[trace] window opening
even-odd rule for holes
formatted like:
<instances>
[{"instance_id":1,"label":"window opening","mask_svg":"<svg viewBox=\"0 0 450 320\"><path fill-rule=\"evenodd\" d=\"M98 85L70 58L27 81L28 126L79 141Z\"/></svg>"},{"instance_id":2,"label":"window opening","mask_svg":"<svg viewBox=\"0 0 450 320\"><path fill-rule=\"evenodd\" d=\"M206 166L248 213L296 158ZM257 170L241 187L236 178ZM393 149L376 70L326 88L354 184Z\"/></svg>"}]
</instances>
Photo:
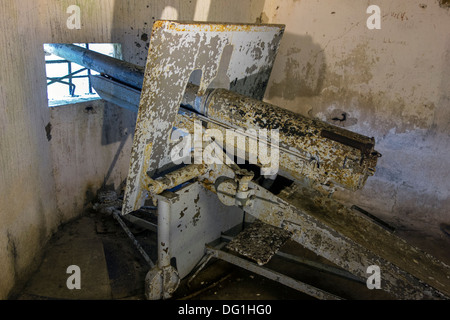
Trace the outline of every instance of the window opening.
<instances>
[{"instance_id":1,"label":"window opening","mask_svg":"<svg viewBox=\"0 0 450 320\"><path fill-rule=\"evenodd\" d=\"M46 44L44 44L46 77L47 81L47 88L48 106L52 107L99 99L100 97L92 86L90 79L90 75L100 74L99 73L50 53L46 49ZM120 44L112 43L73 43L75 45L110 56L115 58L122 59L121 48Z\"/></svg>"}]
</instances>

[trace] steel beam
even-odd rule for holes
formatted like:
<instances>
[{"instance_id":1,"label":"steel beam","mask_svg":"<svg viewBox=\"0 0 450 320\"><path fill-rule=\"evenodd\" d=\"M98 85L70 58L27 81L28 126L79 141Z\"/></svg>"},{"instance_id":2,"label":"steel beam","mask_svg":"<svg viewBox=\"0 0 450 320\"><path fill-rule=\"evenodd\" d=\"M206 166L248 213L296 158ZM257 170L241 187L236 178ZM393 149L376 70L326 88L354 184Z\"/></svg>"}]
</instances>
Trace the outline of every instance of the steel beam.
<instances>
[{"instance_id":1,"label":"steel beam","mask_svg":"<svg viewBox=\"0 0 450 320\"><path fill-rule=\"evenodd\" d=\"M292 192L284 192L276 196L253 182L249 186L254 189L256 198L252 206L248 206L244 208L246 212L266 223L283 228L293 233L292 239L303 246L362 279L367 278L367 268L372 265L376 265L381 268L382 288L400 299L448 299L450 292L450 267L428 254L408 244L403 240L375 224L357 215L351 210L335 200L325 197L320 193L309 188L295 187Z\"/></svg>"},{"instance_id":2,"label":"steel beam","mask_svg":"<svg viewBox=\"0 0 450 320\"><path fill-rule=\"evenodd\" d=\"M304 293L321 300L342 300L342 298L295 279L294 279L283 274L272 270L268 268L260 266L254 263L224 251L216 249L207 245L206 250L207 254L212 254L214 257L235 265L262 276Z\"/></svg>"},{"instance_id":3,"label":"steel beam","mask_svg":"<svg viewBox=\"0 0 450 320\"><path fill-rule=\"evenodd\" d=\"M113 212L113 216L117 221L126 233L143 257L150 266L152 269L155 265L148 255L134 236L123 221L122 221L119 210L114 210Z\"/></svg>"}]
</instances>

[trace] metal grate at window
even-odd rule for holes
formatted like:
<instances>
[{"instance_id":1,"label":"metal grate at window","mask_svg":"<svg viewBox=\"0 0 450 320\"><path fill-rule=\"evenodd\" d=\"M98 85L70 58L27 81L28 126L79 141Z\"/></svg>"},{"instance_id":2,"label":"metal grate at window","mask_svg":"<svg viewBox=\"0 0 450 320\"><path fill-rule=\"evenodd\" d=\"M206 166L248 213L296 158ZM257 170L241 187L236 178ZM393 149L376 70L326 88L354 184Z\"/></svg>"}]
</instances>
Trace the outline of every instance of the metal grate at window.
<instances>
[{"instance_id":1,"label":"metal grate at window","mask_svg":"<svg viewBox=\"0 0 450 320\"><path fill-rule=\"evenodd\" d=\"M92 86L90 79L90 75L98 74L98 72L89 69L50 53L46 48L47 44L44 44L47 87L48 106L52 107L76 103L93 100L100 99L99 95L95 91ZM85 43L75 43L75 45L116 58L122 59L120 44L98 43L93 44Z\"/></svg>"}]
</instances>

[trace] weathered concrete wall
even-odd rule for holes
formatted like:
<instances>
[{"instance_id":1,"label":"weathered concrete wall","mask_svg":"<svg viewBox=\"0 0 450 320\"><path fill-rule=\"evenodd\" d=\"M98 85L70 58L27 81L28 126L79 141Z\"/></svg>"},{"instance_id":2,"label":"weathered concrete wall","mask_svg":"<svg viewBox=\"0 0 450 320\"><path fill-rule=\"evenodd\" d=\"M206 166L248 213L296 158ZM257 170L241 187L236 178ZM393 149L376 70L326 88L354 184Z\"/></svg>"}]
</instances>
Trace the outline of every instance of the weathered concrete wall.
<instances>
[{"instance_id":1,"label":"weathered concrete wall","mask_svg":"<svg viewBox=\"0 0 450 320\"><path fill-rule=\"evenodd\" d=\"M119 42L126 37L124 23L115 23L115 5L114 1L48 1L2 1L0 5L1 44L0 55L1 66L0 79L0 146L1 150L0 175L0 269L0 298L7 297L14 285L26 279L40 261L42 247L60 224L82 213L83 207L104 183L117 187L126 176L130 143L135 116L114 106L98 102L51 109L47 105L43 43L60 42ZM78 4L81 9L82 29L67 29L66 22L69 15L66 11L70 4ZM124 57L131 55L133 48L124 46ZM138 4L130 3L124 14L136 11L133 6ZM134 25L133 17L129 14L127 30ZM142 14L136 24L140 24L146 15Z\"/></svg>"},{"instance_id":2,"label":"weathered concrete wall","mask_svg":"<svg viewBox=\"0 0 450 320\"><path fill-rule=\"evenodd\" d=\"M98 190L102 188L113 189L119 192L125 184L125 179L128 173L129 157L136 115L113 105L98 100L96 101L52 108L50 111L51 135L50 141L53 159L53 172L56 186L57 213L59 221L64 222L81 214L85 209L91 205L97 194Z\"/></svg>"},{"instance_id":3,"label":"weathered concrete wall","mask_svg":"<svg viewBox=\"0 0 450 320\"><path fill-rule=\"evenodd\" d=\"M0 126L0 222L0 294L0 298L5 298L12 286L28 272L28 267L37 261L42 244L56 227L54 213L56 209L56 202L54 197L55 185L52 176L52 162L49 143L46 138L45 129L49 116L46 105L46 92L42 87L42 80L45 90L45 79L39 80L39 75L45 74L42 56L36 53L41 47L37 39L40 37L38 28L33 28L41 23L34 9L33 2L25 3L13 1L1 1L0 6Z\"/></svg>"},{"instance_id":4,"label":"weathered concrete wall","mask_svg":"<svg viewBox=\"0 0 450 320\"><path fill-rule=\"evenodd\" d=\"M399 226L438 233L440 223L450 223L448 209L450 205L449 161L450 155L450 71L450 9L439 6L438 1L352 1L295 1L283 2L267 0L261 16L264 22L286 24L286 31L266 95L266 100L305 115L318 118L366 135L375 137L377 150L382 154L376 175L369 179L364 190L355 194L345 192L335 194L340 198L351 201ZM381 29L368 30L366 23L369 16L365 11L373 3L381 8ZM343 119L344 112L346 121L332 119Z\"/></svg>"},{"instance_id":5,"label":"weathered concrete wall","mask_svg":"<svg viewBox=\"0 0 450 320\"><path fill-rule=\"evenodd\" d=\"M209 1L159 0L113 1L68 0L16 1L9 0L0 2L0 25L2 32L0 36L0 149L0 222L0 299L7 297L14 286L24 281L40 261L43 246L59 225L79 215L101 187L105 185L119 189L127 174L133 129L136 115L104 102L85 103L49 109L47 105L43 43L103 42L116 42L122 44L124 60L144 66L147 54L152 25L156 19L202 20L211 19L240 22L253 22L263 9L264 1L253 1L248 4L237 1L220 1L210 6ZM81 29L68 29L66 22L70 15L66 9L71 5L79 5L81 15Z\"/></svg>"}]
</instances>

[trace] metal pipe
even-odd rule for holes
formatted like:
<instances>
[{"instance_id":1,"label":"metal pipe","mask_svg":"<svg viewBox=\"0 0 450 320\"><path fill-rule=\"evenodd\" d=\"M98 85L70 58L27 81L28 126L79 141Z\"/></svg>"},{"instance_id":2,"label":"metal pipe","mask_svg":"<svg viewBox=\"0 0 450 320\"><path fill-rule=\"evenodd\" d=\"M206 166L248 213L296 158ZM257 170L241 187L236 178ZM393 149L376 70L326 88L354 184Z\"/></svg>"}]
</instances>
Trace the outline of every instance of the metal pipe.
<instances>
[{"instance_id":1,"label":"metal pipe","mask_svg":"<svg viewBox=\"0 0 450 320\"><path fill-rule=\"evenodd\" d=\"M123 221L120 217L120 211L118 210L114 210L113 212L113 216L118 222L122 228L126 233L146 261L150 266L151 268L155 267L153 262L145 251Z\"/></svg>"},{"instance_id":2,"label":"metal pipe","mask_svg":"<svg viewBox=\"0 0 450 320\"><path fill-rule=\"evenodd\" d=\"M44 50L48 52L97 72L105 74L121 82L141 90L144 77L144 68L122 60L118 59L93 51L71 44L46 44Z\"/></svg>"},{"instance_id":3,"label":"metal pipe","mask_svg":"<svg viewBox=\"0 0 450 320\"><path fill-rule=\"evenodd\" d=\"M158 210L157 208L158 216L158 236L158 268L162 269L170 265L170 211L170 203L163 197L158 197Z\"/></svg>"}]
</instances>

